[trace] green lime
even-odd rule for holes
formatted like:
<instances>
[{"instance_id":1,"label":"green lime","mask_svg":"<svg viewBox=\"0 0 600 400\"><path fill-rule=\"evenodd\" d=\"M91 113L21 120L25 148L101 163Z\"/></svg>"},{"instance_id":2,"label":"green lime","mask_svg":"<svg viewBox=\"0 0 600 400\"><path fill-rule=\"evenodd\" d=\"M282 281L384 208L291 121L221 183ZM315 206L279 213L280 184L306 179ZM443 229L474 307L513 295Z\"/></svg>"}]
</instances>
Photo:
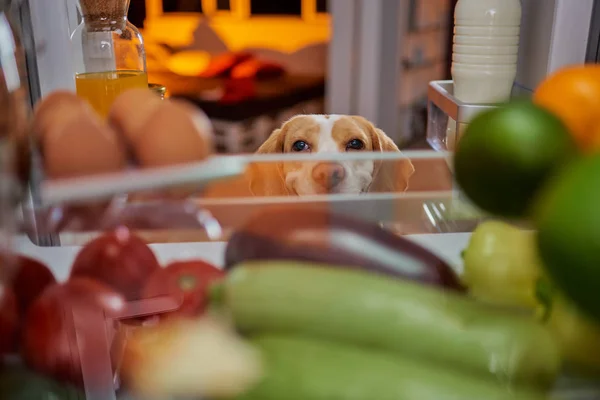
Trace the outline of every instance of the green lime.
<instances>
[{"instance_id":1,"label":"green lime","mask_svg":"<svg viewBox=\"0 0 600 400\"><path fill-rule=\"evenodd\" d=\"M474 204L484 211L503 217L522 217L526 215L539 188L557 169L577 153L577 148L565 125L554 115L528 101L517 101L480 114L473 119L459 143L455 156L455 174L457 183Z\"/></svg>"},{"instance_id":2,"label":"green lime","mask_svg":"<svg viewBox=\"0 0 600 400\"><path fill-rule=\"evenodd\" d=\"M600 154L580 160L571 165L550 181L542 191L535 205L534 221L538 230L538 244L540 255L552 280L581 309L600 322Z\"/></svg>"}]
</instances>

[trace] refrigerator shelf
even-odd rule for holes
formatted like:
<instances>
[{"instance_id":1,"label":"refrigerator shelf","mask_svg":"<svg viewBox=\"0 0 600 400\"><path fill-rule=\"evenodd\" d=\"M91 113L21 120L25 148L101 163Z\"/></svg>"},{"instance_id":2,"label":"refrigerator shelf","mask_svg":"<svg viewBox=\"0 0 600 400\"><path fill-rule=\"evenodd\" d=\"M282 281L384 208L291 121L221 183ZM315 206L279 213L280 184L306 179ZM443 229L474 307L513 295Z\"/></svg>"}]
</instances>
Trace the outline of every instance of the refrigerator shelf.
<instances>
[{"instance_id":1,"label":"refrigerator shelf","mask_svg":"<svg viewBox=\"0 0 600 400\"><path fill-rule=\"evenodd\" d=\"M22 225L24 232L31 232L27 220L35 221L36 232L41 235L60 234L62 245L73 244L89 239L89 235L124 225L139 232L150 242L177 242L226 240L228 234L254 215L273 208L298 205L308 208L323 208L339 213L382 224L400 234L409 234L471 231L477 222L485 216L463 199L454 185L451 169L451 154L431 151L409 151L402 153L358 153L281 155L247 155L214 157L202 163L150 170L134 170L124 173L44 182L41 192L41 206L25 208ZM391 171L391 180L407 180L407 187L395 187L375 192L318 194L300 196L278 193L255 193L251 190L252 182L275 178L251 172L257 168L291 168L297 171L305 171L320 162L342 163L351 175L371 170L375 180L379 171ZM414 167L414 173L408 178L401 176L403 166L408 160ZM349 175L348 180L360 179Z\"/></svg>"}]
</instances>

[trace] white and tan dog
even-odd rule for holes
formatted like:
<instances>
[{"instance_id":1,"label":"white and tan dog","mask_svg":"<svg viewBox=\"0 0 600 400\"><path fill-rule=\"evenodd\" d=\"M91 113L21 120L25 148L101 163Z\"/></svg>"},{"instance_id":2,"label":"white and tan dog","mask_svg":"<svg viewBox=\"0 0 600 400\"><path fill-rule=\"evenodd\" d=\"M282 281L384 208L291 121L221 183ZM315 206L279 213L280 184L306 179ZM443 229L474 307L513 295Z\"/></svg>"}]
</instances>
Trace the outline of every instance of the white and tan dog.
<instances>
[{"instance_id":1,"label":"white and tan dog","mask_svg":"<svg viewBox=\"0 0 600 400\"><path fill-rule=\"evenodd\" d=\"M264 196L334 194L356 194L368 192L391 192L406 191L410 176L415 172L411 161L405 158L391 161L353 160L334 162L286 162L275 165L264 164L256 167L251 178L250 189L254 195ZM274 131L256 153L263 154L279 153L318 154L352 152L401 152L388 136L363 117L340 115L298 115L287 121L281 128Z\"/></svg>"}]
</instances>

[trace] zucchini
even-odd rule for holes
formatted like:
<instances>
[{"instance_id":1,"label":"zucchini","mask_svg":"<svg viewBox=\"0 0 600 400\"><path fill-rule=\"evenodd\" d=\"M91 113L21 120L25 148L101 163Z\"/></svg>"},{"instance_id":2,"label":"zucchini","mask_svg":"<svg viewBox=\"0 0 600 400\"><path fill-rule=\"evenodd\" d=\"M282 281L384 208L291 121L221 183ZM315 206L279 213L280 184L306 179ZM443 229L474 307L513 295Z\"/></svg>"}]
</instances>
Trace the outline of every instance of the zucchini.
<instances>
[{"instance_id":1,"label":"zucchini","mask_svg":"<svg viewBox=\"0 0 600 400\"><path fill-rule=\"evenodd\" d=\"M468 375L463 375L451 369L442 369L398 357L393 357L380 351L371 351L353 346L303 338L272 335L267 335L250 340L262 353L267 370L262 382L236 400L439 400L541 400L546 398L542 394L524 389L515 391L492 382Z\"/></svg>"},{"instance_id":2,"label":"zucchini","mask_svg":"<svg viewBox=\"0 0 600 400\"><path fill-rule=\"evenodd\" d=\"M406 281L388 279L362 271L337 269L291 262L246 263L233 270L218 289L213 291L214 298L231 314L238 329L248 334L277 333L305 335L394 351L400 354L446 364L449 368L458 368L492 377L506 384L528 384L546 389L553 384L560 368L560 355L556 344L545 328L526 317L507 310L481 303L457 294Z\"/></svg>"}]
</instances>

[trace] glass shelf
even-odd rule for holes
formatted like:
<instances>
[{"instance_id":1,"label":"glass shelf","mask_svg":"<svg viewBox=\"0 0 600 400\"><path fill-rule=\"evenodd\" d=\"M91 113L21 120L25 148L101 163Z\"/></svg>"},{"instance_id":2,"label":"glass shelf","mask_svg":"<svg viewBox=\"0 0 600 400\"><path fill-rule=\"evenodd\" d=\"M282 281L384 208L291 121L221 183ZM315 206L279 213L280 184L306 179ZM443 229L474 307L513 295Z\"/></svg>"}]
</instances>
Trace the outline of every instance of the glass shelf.
<instances>
[{"instance_id":1,"label":"glass shelf","mask_svg":"<svg viewBox=\"0 0 600 400\"><path fill-rule=\"evenodd\" d=\"M125 225L153 243L226 240L230 233L256 214L273 208L295 205L311 208L327 208L333 212L379 223L399 234L470 232L483 215L468 203L454 186L449 153L426 151L410 151L402 153L353 153L322 155L251 155L215 157L203 163L169 168L45 182L41 191L41 207L24 209L24 215L33 215L38 234L59 234L64 237L79 233L99 232ZM323 166L326 176L330 168L341 167L345 176L334 188L325 189L331 182L317 183L313 175L317 164ZM30 234L33 230L23 221L22 230Z\"/></svg>"}]
</instances>

